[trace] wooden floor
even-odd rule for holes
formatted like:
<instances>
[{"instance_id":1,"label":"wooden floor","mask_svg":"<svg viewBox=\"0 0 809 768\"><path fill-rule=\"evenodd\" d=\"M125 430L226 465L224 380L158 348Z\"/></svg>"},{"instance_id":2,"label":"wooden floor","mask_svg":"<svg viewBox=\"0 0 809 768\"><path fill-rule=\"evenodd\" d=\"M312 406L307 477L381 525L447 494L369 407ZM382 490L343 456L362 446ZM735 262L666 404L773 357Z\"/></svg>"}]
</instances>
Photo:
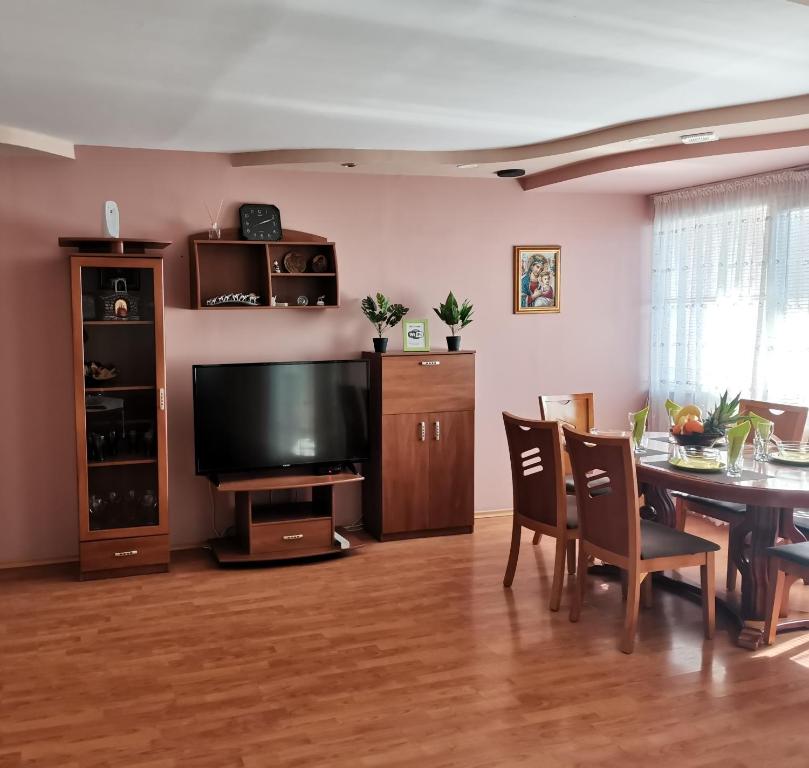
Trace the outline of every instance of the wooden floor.
<instances>
[{"instance_id":1,"label":"wooden floor","mask_svg":"<svg viewBox=\"0 0 809 768\"><path fill-rule=\"evenodd\" d=\"M64 567L0 573L0 768L23 766L166 768L170 766L458 768L501 766L647 766L662 767L809 766L809 633L786 635L770 650L753 653L736 648L720 617L716 639L704 643L699 605L659 588L654 608L642 611L636 653L628 657L616 650L622 607L618 583L592 578L580 624L568 623L569 583L558 615L547 612L552 542L532 548L527 533L513 589L502 589L511 519L480 519L475 535L373 544L353 556L304 565L220 571L201 552L179 555L170 574L79 584Z\"/></svg>"}]
</instances>

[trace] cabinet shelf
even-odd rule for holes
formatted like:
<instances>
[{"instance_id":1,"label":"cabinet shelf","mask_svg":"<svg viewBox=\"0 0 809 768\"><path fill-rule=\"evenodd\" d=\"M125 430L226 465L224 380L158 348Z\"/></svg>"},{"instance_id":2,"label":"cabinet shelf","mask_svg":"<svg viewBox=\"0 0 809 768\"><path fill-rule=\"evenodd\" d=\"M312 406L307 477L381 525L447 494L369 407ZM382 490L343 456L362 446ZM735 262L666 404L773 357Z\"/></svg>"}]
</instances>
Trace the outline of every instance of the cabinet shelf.
<instances>
[{"instance_id":1,"label":"cabinet shelf","mask_svg":"<svg viewBox=\"0 0 809 768\"><path fill-rule=\"evenodd\" d=\"M154 326L154 320L87 320L82 322L84 326L105 326L109 327L116 326Z\"/></svg>"},{"instance_id":2,"label":"cabinet shelf","mask_svg":"<svg viewBox=\"0 0 809 768\"><path fill-rule=\"evenodd\" d=\"M285 272L279 273L272 273L272 279L274 280L280 278L332 278L337 276L334 272L323 272L319 273L315 272L305 272L301 273Z\"/></svg>"},{"instance_id":3,"label":"cabinet shelf","mask_svg":"<svg viewBox=\"0 0 809 768\"><path fill-rule=\"evenodd\" d=\"M130 458L112 459L101 461L88 461L88 467L91 468L125 466L143 464L153 464L157 462L156 458L144 457L142 458Z\"/></svg>"},{"instance_id":4,"label":"cabinet shelf","mask_svg":"<svg viewBox=\"0 0 809 768\"><path fill-rule=\"evenodd\" d=\"M85 392L92 393L115 392L138 391L147 391L156 389L153 385L137 385L135 386L115 386L93 387L85 387Z\"/></svg>"}]
</instances>

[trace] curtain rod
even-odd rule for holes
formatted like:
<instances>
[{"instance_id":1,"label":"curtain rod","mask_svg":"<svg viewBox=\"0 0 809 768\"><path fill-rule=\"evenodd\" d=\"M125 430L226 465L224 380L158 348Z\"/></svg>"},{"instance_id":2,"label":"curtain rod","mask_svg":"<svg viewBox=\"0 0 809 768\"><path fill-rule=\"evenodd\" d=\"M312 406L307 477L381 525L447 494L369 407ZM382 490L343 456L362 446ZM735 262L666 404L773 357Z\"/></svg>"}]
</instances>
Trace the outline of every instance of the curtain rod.
<instances>
[{"instance_id":1,"label":"curtain rod","mask_svg":"<svg viewBox=\"0 0 809 768\"><path fill-rule=\"evenodd\" d=\"M741 185L761 179L763 181L775 178L780 175L790 175L798 173L809 172L809 165L804 164L781 169L725 179L694 186L680 188L652 194L648 197L654 202L669 197L684 196L690 193L696 195L709 193L713 189L719 190L724 186Z\"/></svg>"}]
</instances>

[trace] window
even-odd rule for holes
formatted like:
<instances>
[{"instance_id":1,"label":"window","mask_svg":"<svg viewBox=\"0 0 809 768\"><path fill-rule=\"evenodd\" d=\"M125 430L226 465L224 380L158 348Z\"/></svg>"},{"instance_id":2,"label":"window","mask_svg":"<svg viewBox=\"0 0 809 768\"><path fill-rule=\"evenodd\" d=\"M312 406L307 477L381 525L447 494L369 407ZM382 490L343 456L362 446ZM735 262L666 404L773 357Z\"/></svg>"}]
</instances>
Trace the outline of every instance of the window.
<instances>
[{"instance_id":1,"label":"window","mask_svg":"<svg viewBox=\"0 0 809 768\"><path fill-rule=\"evenodd\" d=\"M659 406L665 398L711 407L723 390L759 399L809 404L809 170L781 172L655 196L654 243L652 270L651 398Z\"/></svg>"}]
</instances>

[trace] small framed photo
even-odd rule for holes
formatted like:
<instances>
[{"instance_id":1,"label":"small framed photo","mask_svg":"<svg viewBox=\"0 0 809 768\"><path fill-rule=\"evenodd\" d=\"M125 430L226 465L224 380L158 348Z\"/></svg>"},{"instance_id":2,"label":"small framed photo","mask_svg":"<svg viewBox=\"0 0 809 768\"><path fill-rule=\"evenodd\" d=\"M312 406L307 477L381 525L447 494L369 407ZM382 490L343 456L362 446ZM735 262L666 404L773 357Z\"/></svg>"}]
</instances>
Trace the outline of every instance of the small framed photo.
<instances>
[{"instance_id":1,"label":"small framed photo","mask_svg":"<svg viewBox=\"0 0 809 768\"><path fill-rule=\"evenodd\" d=\"M403 349L407 352L426 352L430 351L428 319L409 319L405 318L402 322L403 330Z\"/></svg>"},{"instance_id":2,"label":"small framed photo","mask_svg":"<svg viewBox=\"0 0 809 768\"><path fill-rule=\"evenodd\" d=\"M540 246L513 246L514 266L514 314L533 313L554 313L560 311L561 247L557 245L544 245Z\"/></svg>"}]
</instances>

